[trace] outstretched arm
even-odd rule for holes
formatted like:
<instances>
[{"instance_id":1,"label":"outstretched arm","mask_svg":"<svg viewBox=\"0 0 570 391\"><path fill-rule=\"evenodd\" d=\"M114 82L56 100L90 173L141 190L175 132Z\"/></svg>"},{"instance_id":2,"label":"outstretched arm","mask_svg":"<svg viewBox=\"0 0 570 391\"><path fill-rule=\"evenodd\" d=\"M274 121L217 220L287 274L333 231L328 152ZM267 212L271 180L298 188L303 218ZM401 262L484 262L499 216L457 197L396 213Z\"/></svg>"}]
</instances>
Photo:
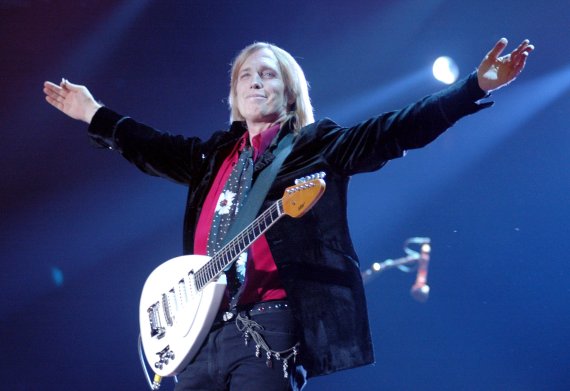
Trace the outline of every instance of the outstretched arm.
<instances>
[{"instance_id":1,"label":"outstretched arm","mask_svg":"<svg viewBox=\"0 0 570 391\"><path fill-rule=\"evenodd\" d=\"M508 44L507 38L501 38L487 54L482 61L478 68L477 72L478 82L481 89L487 92L495 90L507 85L514 80L523 70L529 54L534 50L534 46L530 44L529 40L525 40L515 49L509 54L499 57Z\"/></svg>"},{"instance_id":2,"label":"outstretched arm","mask_svg":"<svg viewBox=\"0 0 570 391\"><path fill-rule=\"evenodd\" d=\"M98 104L85 86L73 84L63 78L59 86L49 81L44 82L44 90L46 101L73 119L81 120L87 123L90 123L95 113L102 105Z\"/></svg>"}]
</instances>

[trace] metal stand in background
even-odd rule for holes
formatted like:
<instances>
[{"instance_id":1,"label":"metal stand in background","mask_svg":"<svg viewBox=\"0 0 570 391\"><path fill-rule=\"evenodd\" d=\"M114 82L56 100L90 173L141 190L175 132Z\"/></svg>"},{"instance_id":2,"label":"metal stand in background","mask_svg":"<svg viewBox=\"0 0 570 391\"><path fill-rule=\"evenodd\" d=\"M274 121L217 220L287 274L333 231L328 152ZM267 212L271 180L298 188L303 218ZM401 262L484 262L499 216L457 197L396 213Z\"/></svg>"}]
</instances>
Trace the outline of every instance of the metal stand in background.
<instances>
[{"instance_id":1,"label":"metal stand in background","mask_svg":"<svg viewBox=\"0 0 570 391\"><path fill-rule=\"evenodd\" d=\"M416 280L410 291L413 298L420 302L424 302L428 300L430 287L427 284L427 277L431 248L431 242L430 238L422 237L415 237L407 239L404 243L404 251L407 255L404 257L396 259L388 259L382 262L375 262L366 270L361 274L365 285L374 279L382 272L389 269L397 268L406 273L417 271ZM412 249L411 245L419 246L419 251Z\"/></svg>"}]
</instances>

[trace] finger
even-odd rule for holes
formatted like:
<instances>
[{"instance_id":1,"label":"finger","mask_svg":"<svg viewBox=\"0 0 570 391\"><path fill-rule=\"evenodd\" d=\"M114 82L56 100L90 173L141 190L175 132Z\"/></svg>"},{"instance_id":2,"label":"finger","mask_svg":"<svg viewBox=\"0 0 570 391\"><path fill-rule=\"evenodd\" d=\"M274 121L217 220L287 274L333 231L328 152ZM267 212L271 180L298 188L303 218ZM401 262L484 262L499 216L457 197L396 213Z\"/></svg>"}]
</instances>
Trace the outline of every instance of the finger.
<instances>
[{"instance_id":1,"label":"finger","mask_svg":"<svg viewBox=\"0 0 570 391\"><path fill-rule=\"evenodd\" d=\"M48 92L58 93L62 90L61 87L51 82L47 81L45 82L44 83L44 91L50 91Z\"/></svg>"},{"instance_id":2,"label":"finger","mask_svg":"<svg viewBox=\"0 0 570 391\"><path fill-rule=\"evenodd\" d=\"M505 38L501 38L489 52L488 51L487 57L493 59L497 59L503 51L507 45L508 43L507 39Z\"/></svg>"},{"instance_id":3,"label":"finger","mask_svg":"<svg viewBox=\"0 0 570 391\"><path fill-rule=\"evenodd\" d=\"M522 53L526 53L527 55L533 51L534 51L535 47L534 45L530 44L528 40L523 41L524 45L523 46L522 44L519 52Z\"/></svg>"},{"instance_id":4,"label":"finger","mask_svg":"<svg viewBox=\"0 0 570 391\"><path fill-rule=\"evenodd\" d=\"M521 73L525 66L527 57L528 56L526 52L523 52L516 56L511 59L508 64L507 71L507 77L509 81L513 80Z\"/></svg>"},{"instance_id":5,"label":"finger","mask_svg":"<svg viewBox=\"0 0 570 391\"><path fill-rule=\"evenodd\" d=\"M52 83L45 83L44 86L43 92L48 96L55 101L63 102L66 98L69 92Z\"/></svg>"},{"instance_id":6,"label":"finger","mask_svg":"<svg viewBox=\"0 0 570 391\"><path fill-rule=\"evenodd\" d=\"M59 86L49 81L45 81L44 84L45 87L56 88L56 89L61 87L59 87Z\"/></svg>"},{"instance_id":7,"label":"finger","mask_svg":"<svg viewBox=\"0 0 570 391\"><path fill-rule=\"evenodd\" d=\"M50 96L53 99L57 100L61 99L62 100L64 99L63 96L55 92L43 89L46 96Z\"/></svg>"},{"instance_id":8,"label":"finger","mask_svg":"<svg viewBox=\"0 0 570 391\"><path fill-rule=\"evenodd\" d=\"M514 51L521 51L527 46L531 43L530 42L527 38L520 43Z\"/></svg>"},{"instance_id":9,"label":"finger","mask_svg":"<svg viewBox=\"0 0 570 391\"><path fill-rule=\"evenodd\" d=\"M529 44L528 47L527 45L523 52L527 53L527 55L535 49L534 45Z\"/></svg>"},{"instance_id":10,"label":"finger","mask_svg":"<svg viewBox=\"0 0 570 391\"><path fill-rule=\"evenodd\" d=\"M50 104L61 111L63 111L63 103L58 102L57 100L48 95L46 95L45 100Z\"/></svg>"},{"instance_id":11,"label":"finger","mask_svg":"<svg viewBox=\"0 0 570 391\"><path fill-rule=\"evenodd\" d=\"M70 82L66 79L62 79L62 87L68 90L71 90L76 91L82 88L84 86L80 85L74 84Z\"/></svg>"},{"instance_id":12,"label":"finger","mask_svg":"<svg viewBox=\"0 0 570 391\"><path fill-rule=\"evenodd\" d=\"M518 75L523 69L526 63L526 61L528 57L528 53L526 52L522 52L516 59L513 63L513 68L514 72Z\"/></svg>"},{"instance_id":13,"label":"finger","mask_svg":"<svg viewBox=\"0 0 570 391\"><path fill-rule=\"evenodd\" d=\"M530 44L530 41L527 39L525 39L519 46L521 47L521 51L526 51L530 50L530 51L534 50L534 45Z\"/></svg>"},{"instance_id":14,"label":"finger","mask_svg":"<svg viewBox=\"0 0 570 391\"><path fill-rule=\"evenodd\" d=\"M526 51L526 50L530 45L530 44L529 40L526 39L522 41L512 52L513 55L517 56Z\"/></svg>"},{"instance_id":15,"label":"finger","mask_svg":"<svg viewBox=\"0 0 570 391\"><path fill-rule=\"evenodd\" d=\"M512 61L515 65L522 61L526 61L526 58L527 60L529 54L534 50L534 45L530 45L528 41L529 40L525 40L514 52L513 50L512 57Z\"/></svg>"},{"instance_id":16,"label":"finger","mask_svg":"<svg viewBox=\"0 0 570 391\"><path fill-rule=\"evenodd\" d=\"M46 99L50 98L49 99L50 103L52 102L56 102L62 105L65 103L65 97L62 96L54 93L50 93L44 90L44 91L46 94Z\"/></svg>"}]
</instances>

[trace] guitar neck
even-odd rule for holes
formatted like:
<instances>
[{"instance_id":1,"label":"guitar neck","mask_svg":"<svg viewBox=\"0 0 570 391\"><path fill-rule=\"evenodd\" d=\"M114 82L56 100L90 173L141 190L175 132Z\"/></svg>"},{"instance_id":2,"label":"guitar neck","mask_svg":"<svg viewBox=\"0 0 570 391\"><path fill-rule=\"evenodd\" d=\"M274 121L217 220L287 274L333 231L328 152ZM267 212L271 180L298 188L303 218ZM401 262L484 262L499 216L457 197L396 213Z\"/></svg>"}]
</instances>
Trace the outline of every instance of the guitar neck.
<instances>
[{"instance_id":1,"label":"guitar neck","mask_svg":"<svg viewBox=\"0 0 570 391\"><path fill-rule=\"evenodd\" d=\"M283 209L282 200L280 199L267 209L218 252L201 268L195 272L196 287L199 291L206 285L215 279L230 265L262 235L284 215Z\"/></svg>"}]
</instances>

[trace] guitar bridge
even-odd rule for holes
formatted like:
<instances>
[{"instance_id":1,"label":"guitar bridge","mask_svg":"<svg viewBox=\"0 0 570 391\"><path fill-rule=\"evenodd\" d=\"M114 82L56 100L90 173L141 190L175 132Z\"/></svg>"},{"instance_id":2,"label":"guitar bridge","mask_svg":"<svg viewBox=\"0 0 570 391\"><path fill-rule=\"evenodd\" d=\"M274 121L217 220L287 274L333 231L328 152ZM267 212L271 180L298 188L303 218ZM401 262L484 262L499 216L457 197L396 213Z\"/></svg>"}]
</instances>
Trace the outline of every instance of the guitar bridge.
<instances>
[{"instance_id":1,"label":"guitar bridge","mask_svg":"<svg viewBox=\"0 0 570 391\"><path fill-rule=\"evenodd\" d=\"M147 311L148 313L151 332L151 338L155 337L159 339L163 337L165 333L165 329L162 325L159 314L159 303L157 302L149 307Z\"/></svg>"}]
</instances>

